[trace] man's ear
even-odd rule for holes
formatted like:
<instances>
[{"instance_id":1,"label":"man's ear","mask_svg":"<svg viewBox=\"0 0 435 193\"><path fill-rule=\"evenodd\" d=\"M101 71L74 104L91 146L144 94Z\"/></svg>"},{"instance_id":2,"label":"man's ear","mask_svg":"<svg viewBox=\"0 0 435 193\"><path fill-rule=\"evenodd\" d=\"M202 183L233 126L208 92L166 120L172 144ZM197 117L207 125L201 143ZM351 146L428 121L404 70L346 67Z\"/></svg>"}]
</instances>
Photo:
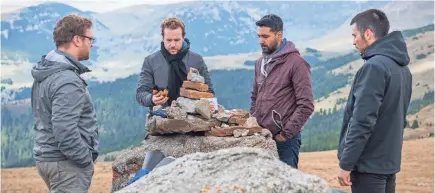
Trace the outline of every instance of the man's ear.
<instances>
[{"instance_id":1,"label":"man's ear","mask_svg":"<svg viewBox=\"0 0 435 193\"><path fill-rule=\"evenodd\" d=\"M364 36L367 41L374 40L375 39L373 31L371 29L367 29L364 33Z\"/></svg>"},{"instance_id":2,"label":"man's ear","mask_svg":"<svg viewBox=\"0 0 435 193\"><path fill-rule=\"evenodd\" d=\"M277 33L277 37L280 41L283 37L283 33L284 32L280 31L278 32Z\"/></svg>"},{"instance_id":3,"label":"man's ear","mask_svg":"<svg viewBox=\"0 0 435 193\"><path fill-rule=\"evenodd\" d=\"M79 45L81 41L79 37L80 36L74 35L71 41L75 47L79 47Z\"/></svg>"}]
</instances>

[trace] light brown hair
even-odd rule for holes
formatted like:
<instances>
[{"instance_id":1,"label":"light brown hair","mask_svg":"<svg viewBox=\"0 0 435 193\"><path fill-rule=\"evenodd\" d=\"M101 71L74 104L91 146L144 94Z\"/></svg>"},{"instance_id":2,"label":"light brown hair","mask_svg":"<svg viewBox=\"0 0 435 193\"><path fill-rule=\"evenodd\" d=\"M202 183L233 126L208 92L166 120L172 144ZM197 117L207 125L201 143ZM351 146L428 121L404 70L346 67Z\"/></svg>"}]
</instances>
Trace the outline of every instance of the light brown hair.
<instances>
[{"instance_id":1,"label":"light brown hair","mask_svg":"<svg viewBox=\"0 0 435 193\"><path fill-rule=\"evenodd\" d=\"M75 35L84 36L86 31L92 27L92 21L84 17L83 17L76 15L67 15L59 20L56 24L53 33L53 38L54 42L57 48L63 46L72 40L72 39Z\"/></svg>"},{"instance_id":2,"label":"light brown hair","mask_svg":"<svg viewBox=\"0 0 435 193\"><path fill-rule=\"evenodd\" d=\"M163 21L161 25L161 35L164 36L164 29L167 28L172 29L176 29L180 27L182 31L182 35L184 38L185 34L185 26L183 22L179 19L175 17L170 17Z\"/></svg>"}]
</instances>

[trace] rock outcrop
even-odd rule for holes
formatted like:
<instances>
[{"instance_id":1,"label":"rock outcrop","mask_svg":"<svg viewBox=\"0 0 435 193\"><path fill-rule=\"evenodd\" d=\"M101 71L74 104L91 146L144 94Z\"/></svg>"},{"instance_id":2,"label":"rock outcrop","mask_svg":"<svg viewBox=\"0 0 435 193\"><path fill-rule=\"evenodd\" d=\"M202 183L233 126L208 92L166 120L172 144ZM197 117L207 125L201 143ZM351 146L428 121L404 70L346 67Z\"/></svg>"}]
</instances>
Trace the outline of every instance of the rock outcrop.
<instances>
[{"instance_id":1,"label":"rock outcrop","mask_svg":"<svg viewBox=\"0 0 435 193\"><path fill-rule=\"evenodd\" d=\"M167 156L172 156L178 158L190 154L198 152L202 152L206 153L228 148L241 147L246 147L261 148L270 153L274 157L278 158L278 155L275 142L272 138L269 130L263 129L262 131L263 135L253 135L239 138L231 137L200 136L176 134L169 136L150 136L145 140L141 146L131 149L123 151L112 164L113 174L112 191L119 190L127 185L128 182L142 166L143 161L146 152L154 150L160 150Z\"/></svg>"},{"instance_id":2,"label":"rock outcrop","mask_svg":"<svg viewBox=\"0 0 435 193\"><path fill-rule=\"evenodd\" d=\"M184 156L169 164L156 169L132 184L117 192L118 193L156 193L163 192L190 193L194 192L249 193L269 193L273 192L286 193L329 193L332 191L324 180L316 176L306 174L283 163L270 152L260 148L230 148L207 153L196 153Z\"/></svg>"}]
</instances>

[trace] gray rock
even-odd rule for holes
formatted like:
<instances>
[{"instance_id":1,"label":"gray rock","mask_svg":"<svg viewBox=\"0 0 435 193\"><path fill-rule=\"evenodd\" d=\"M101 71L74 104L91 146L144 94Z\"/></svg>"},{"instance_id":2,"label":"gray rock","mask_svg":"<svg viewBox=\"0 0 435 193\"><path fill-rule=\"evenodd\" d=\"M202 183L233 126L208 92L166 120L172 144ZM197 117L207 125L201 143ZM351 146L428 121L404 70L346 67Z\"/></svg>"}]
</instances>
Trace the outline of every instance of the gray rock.
<instances>
[{"instance_id":1,"label":"gray rock","mask_svg":"<svg viewBox=\"0 0 435 193\"><path fill-rule=\"evenodd\" d=\"M208 153L195 153L182 157L167 165L156 169L132 184L117 192L118 193L140 193L145 192L149 193L170 192L184 193L199 192L210 192L233 193L239 192L250 193L269 193L273 192L300 193L331 193L331 190L326 181L316 176L303 173L299 170L293 168L282 162L268 151L258 148L230 148Z\"/></svg>"},{"instance_id":2,"label":"gray rock","mask_svg":"<svg viewBox=\"0 0 435 193\"><path fill-rule=\"evenodd\" d=\"M264 137L272 137L272 132L271 134L270 130L266 129L262 129L260 135Z\"/></svg>"},{"instance_id":3,"label":"gray rock","mask_svg":"<svg viewBox=\"0 0 435 193\"><path fill-rule=\"evenodd\" d=\"M195 73L193 74L192 75L192 79L191 80L192 82L196 82L205 83L204 77L203 77L200 75Z\"/></svg>"},{"instance_id":4,"label":"gray rock","mask_svg":"<svg viewBox=\"0 0 435 193\"><path fill-rule=\"evenodd\" d=\"M177 100L177 105L182 108L182 109L188 113L195 113L195 104L197 100L194 100L182 97L178 97Z\"/></svg>"},{"instance_id":5,"label":"gray rock","mask_svg":"<svg viewBox=\"0 0 435 193\"><path fill-rule=\"evenodd\" d=\"M249 130L245 129L235 129L233 132L234 137L238 138L239 137L244 137L248 135L249 134Z\"/></svg>"},{"instance_id":6,"label":"gray rock","mask_svg":"<svg viewBox=\"0 0 435 193\"><path fill-rule=\"evenodd\" d=\"M208 100L200 99L195 104L195 112L199 114L204 118L207 120L211 119L211 115L212 115L210 110L210 102Z\"/></svg>"},{"instance_id":7,"label":"gray rock","mask_svg":"<svg viewBox=\"0 0 435 193\"><path fill-rule=\"evenodd\" d=\"M114 177L112 187L112 192L119 190L127 185L128 181L133 178L136 172L141 168L143 160L147 151L160 150L167 156L172 156L178 158L190 154L198 152L212 152L217 150L235 147L253 147L267 150L274 157L278 158L278 155L275 141L270 137L256 136L254 135L241 138L227 137L201 136L181 135L163 136L150 136L144 141L142 145L134 148L122 151L113 163L112 166Z\"/></svg>"},{"instance_id":8,"label":"gray rock","mask_svg":"<svg viewBox=\"0 0 435 193\"><path fill-rule=\"evenodd\" d=\"M189 81L196 82L205 83L204 79L205 78L201 76L198 70L194 68L190 68L188 73L187 76L187 80Z\"/></svg>"},{"instance_id":9,"label":"gray rock","mask_svg":"<svg viewBox=\"0 0 435 193\"><path fill-rule=\"evenodd\" d=\"M185 110L184 110L180 107L167 107L165 110L167 114L168 118L173 119L178 119L183 120L187 118L187 114Z\"/></svg>"},{"instance_id":10,"label":"gray rock","mask_svg":"<svg viewBox=\"0 0 435 193\"><path fill-rule=\"evenodd\" d=\"M224 122L228 122L232 115L231 114L229 111L222 111L224 112L219 112L215 114L213 114L213 118L214 117L220 121Z\"/></svg>"}]
</instances>

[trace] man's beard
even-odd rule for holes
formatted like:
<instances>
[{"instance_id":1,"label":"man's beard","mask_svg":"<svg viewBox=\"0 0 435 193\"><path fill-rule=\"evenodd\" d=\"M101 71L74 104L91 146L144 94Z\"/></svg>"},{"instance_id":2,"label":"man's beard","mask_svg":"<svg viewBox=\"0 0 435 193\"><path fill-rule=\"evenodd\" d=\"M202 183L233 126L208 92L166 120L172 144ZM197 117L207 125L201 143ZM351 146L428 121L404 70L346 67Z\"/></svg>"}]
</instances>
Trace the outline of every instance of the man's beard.
<instances>
[{"instance_id":1,"label":"man's beard","mask_svg":"<svg viewBox=\"0 0 435 193\"><path fill-rule=\"evenodd\" d=\"M276 51L278 43L276 41L274 44L269 47L265 45L260 45L262 49L263 54L267 54L267 55L271 54Z\"/></svg>"}]
</instances>

